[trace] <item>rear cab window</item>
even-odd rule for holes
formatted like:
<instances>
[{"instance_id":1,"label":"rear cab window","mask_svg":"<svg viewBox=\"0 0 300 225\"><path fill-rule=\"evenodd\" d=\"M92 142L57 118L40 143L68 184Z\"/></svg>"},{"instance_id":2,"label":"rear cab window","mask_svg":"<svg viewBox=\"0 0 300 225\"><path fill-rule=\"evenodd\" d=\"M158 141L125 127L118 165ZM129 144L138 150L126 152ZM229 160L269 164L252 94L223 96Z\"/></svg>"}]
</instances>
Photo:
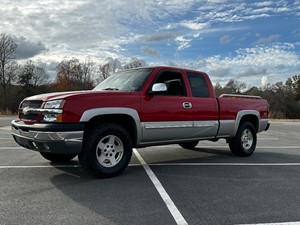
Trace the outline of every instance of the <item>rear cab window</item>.
<instances>
[{"instance_id":1,"label":"rear cab window","mask_svg":"<svg viewBox=\"0 0 300 225\"><path fill-rule=\"evenodd\" d=\"M193 97L197 97L206 98L210 97L210 92L206 81L203 75L199 73L192 72L188 72L186 73L188 78L192 93Z\"/></svg>"}]
</instances>

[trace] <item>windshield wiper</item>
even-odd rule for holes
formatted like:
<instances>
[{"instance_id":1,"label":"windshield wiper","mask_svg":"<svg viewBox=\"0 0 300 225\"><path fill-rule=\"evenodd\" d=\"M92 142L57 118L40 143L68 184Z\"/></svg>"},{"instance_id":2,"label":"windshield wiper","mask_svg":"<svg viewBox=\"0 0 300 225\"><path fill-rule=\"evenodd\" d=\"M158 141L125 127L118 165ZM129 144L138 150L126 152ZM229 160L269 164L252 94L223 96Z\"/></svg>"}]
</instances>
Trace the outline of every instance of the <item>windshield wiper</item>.
<instances>
[{"instance_id":1,"label":"windshield wiper","mask_svg":"<svg viewBox=\"0 0 300 225\"><path fill-rule=\"evenodd\" d=\"M120 90L117 88L104 88L106 89L102 89L105 90Z\"/></svg>"}]
</instances>

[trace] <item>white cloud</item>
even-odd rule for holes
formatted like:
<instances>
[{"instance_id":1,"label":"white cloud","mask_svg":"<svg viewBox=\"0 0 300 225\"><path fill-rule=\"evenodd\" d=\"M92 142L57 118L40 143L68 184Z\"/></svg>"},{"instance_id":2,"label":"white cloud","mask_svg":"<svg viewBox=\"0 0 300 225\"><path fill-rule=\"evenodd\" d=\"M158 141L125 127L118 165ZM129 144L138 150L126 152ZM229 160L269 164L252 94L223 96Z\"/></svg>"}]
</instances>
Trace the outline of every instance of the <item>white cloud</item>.
<instances>
[{"instance_id":1,"label":"white cloud","mask_svg":"<svg viewBox=\"0 0 300 225\"><path fill-rule=\"evenodd\" d=\"M179 36L175 39L178 44L178 48L176 49L181 50L182 50L187 48L191 46L190 44L192 40L187 38L183 36Z\"/></svg>"},{"instance_id":2,"label":"white cloud","mask_svg":"<svg viewBox=\"0 0 300 225\"><path fill-rule=\"evenodd\" d=\"M275 2L269 1L265 1L261 2L256 2L253 4L257 7L263 7L270 6Z\"/></svg>"},{"instance_id":3,"label":"white cloud","mask_svg":"<svg viewBox=\"0 0 300 225\"><path fill-rule=\"evenodd\" d=\"M200 23L193 21L184 21L179 24L182 26L188 28L192 30L201 30L209 26L208 25L207 23Z\"/></svg>"},{"instance_id":4,"label":"white cloud","mask_svg":"<svg viewBox=\"0 0 300 225\"><path fill-rule=\"evenodd\" d=\"M264 87L265 87L269 84L269 80L268 76L262 76L261 81L261 86Z\"/></svg>"},{"instance_id":5,"label":"white cloud","mask_svg":"<svg viewBox=\"0 0 300 225\"><path fill-rule=\"evenodd\" d=\"M208 0L204 1L190 0L151 0L147 1L133 0L129 1L111 0L98 1L94 0L67 0L61 1L57 0L37 1L24 0L20 1L2 0L0 9L1 19L0 28L1 32L24 38L23 44L19 44L23 57L31 57L48 65L52 65L66 56L83 59L89 55L96 61L101 61L108 57L119 58L134 56L140 52L157 57L161 56L162 61L172 61L171 55L176 56L179 50L187 53L192 52L194 58L211 46L203 46L205 42L197 42L207 35L218 32L222 44L228 43L233 40L239 40L232 34L244 29L247 34L250 28L246 22L261 18L286 15L300 16L299 9L300 1L272 1ZM237 77L241 74L256 74L256 76L267 76L271 79L278 74L285 72L289 66L292 72L294 68L299 68L299 58L294 48L300 45L298 41L294 46L287 44L283 44L264 46L257 46L253 48L241 48L235 52L231 48L230 52L213 52L222 56L208 56L198 64L197 59L188 65L198 65L207 71L213 71L219 78L223 75ZM267 35L258 30L251 30L252 34L259 32L258 40L255 44L266 44L276 41L280 41L280 34ZM169 47L166 51L159 49L160 46ZM166 52L171 52L167 58L162 58Z\"/></svg>"},{"instance_id":6,"label":"white cloud","mask_svg":"<svg viewBox=\"0 0 300 225\"><path fill-rule=\"evenodd\" d=\"M228 57L214 56L206 58L206 65L197 69L208 72L211 75L214 82L216 81L226 83L231 79L236 79L244 82L248 85L260 85L262 77L268 77L272 83L274 81L283 81L297 73L300 69L300 59L296 52L291 51L294 47L290 44L277 45L261 46L250 48L240 49L236 51L236 55Z\"/></svg>"}]
</instances>

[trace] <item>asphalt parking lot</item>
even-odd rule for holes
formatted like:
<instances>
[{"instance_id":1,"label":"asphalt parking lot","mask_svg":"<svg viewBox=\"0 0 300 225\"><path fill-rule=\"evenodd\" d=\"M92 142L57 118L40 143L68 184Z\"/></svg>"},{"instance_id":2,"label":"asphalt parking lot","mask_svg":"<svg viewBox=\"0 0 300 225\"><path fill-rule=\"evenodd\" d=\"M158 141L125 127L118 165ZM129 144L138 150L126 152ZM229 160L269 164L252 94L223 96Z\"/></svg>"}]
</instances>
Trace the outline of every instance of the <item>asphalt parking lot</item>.
<instances>
[{"instance_id":1,"label":"asphalt parking lot","mask_svg":"<svg viewBox=\"0 0 300 225\"><path fill-rule=\"evenodd\" d=\"M60 224L84 225L97 224L120 224L124 225L141 224L160 224L164 225L175 224L202 224L206 225L231 224L300 224L300 122L273 122L269 131L259 134L256 152L249 158L240 158L232 155L226 143L222 141L213 143L206 141L200 142L195 150L185 150L176 145L144 148L135 150L130 165L123 175L114 178L106 179L97 179L87 174L80 168L77 158L67 164L56 164L50 163L37 153L20 147L14 142L10 133L9 123L13 117L5 117L1 116L0 124L0 225L23 224Z\"/></svg>"}]
</instances>

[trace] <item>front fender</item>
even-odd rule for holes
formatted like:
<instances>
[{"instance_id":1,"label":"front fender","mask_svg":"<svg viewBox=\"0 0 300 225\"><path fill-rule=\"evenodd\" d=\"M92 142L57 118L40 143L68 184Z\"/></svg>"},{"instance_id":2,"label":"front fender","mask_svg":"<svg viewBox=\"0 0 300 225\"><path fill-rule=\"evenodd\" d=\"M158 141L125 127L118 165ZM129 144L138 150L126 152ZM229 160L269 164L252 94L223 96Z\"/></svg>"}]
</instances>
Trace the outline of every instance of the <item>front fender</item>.
<instances>
[{"instance_id":1,"label":"front fender","mask_svg":"<svg viewBox=\"0 0 300 225\"><path fill-rule=\"evenodd\" d=\"M87 122L91 120L93 118L97 116L108 115L112 115L116 114L127 115L134 119L133 120L135 124L137 129L136 133L137 137L137 143L139 143L141 139L142 135L142 130L140 118L138 113L135 109L123 107L108 107L106 108L97 108L86 110L82 115L80 119L80 122Z\"/></svg>"}]
</instances>

